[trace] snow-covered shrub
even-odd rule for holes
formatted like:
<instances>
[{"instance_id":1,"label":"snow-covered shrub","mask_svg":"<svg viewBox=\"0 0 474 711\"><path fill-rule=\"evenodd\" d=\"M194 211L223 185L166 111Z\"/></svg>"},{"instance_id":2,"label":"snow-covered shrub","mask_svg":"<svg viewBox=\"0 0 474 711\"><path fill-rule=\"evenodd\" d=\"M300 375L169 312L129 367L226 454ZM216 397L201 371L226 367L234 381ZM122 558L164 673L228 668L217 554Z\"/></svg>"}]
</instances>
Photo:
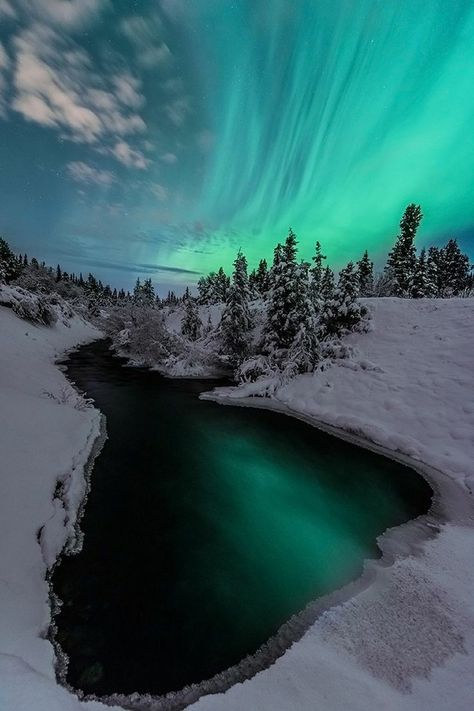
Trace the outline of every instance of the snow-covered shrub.
<instances>
[{"instance_id":1,"label":"snow-covered shrub","mask_svg":"<svg viewBox=\"0 0 474 711\"><path fill-rule=\"evenodd\" d=\"M50 326L57 322L57 315L56 311L49 303L44 296L35 294L18 287L10 286L2 286L0 289L0 303L9 307L21 318L30 322Z\"/></svg>"},{"instance_id":2,"label":"snow-covered shrub","mask_svg":"<svg viewBox=\"0 0 474 711\"><path fill-rule=\"evenodd\" d=\"M12 309L19 317L30 322L42 324L48 326L54 325L57 320L57 315L54 309L47 303L42 296L33 296L20 298L12 303Z\"/></svg>"}]
</instances>

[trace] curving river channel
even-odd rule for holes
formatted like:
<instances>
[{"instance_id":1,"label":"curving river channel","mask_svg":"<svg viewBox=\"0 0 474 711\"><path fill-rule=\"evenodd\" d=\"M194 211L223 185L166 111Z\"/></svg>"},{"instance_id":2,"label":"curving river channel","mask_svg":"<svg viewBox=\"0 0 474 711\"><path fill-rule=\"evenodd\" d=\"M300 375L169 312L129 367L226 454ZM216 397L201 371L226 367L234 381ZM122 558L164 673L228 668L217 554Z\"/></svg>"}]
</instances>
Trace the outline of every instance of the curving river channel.
<instances>
[{"instance_id":1,"label":"curving river channel","mask_svg":"<svg viewBox=\"0 0 474 711\"><path fill-rule=\"evenodd\" d=\"M90 493L81 527L85 534L83 550L76 556L64 557L54 572L53 588L64 604L56 620L60 645L70 658L67 680L72 687L100 695L135 692L161 694L214 676L254 651L309 602L359 576L364 558L379 556L375 538L386 529L428 511L432 492L427 483L411 469L332 437L294 419L268 411L220 406L198 398L199 393L217 384L211 381L166 379L144 369L123 368L123 360L113 357L104 341L80 347L67 361L67 376L94 401L107 418L108 439L94 466Z\"/></svg>"}]
</instances>

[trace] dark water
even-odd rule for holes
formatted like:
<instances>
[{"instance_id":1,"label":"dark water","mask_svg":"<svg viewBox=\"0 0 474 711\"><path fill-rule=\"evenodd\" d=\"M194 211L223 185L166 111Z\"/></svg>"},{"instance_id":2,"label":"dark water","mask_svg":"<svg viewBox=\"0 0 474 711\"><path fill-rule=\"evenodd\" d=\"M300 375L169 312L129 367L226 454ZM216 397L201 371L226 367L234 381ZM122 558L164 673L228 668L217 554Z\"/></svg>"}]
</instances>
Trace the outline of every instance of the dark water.
<instances>
[{"instance_id":1,"label":"dark water","mask_svg":"<svg viewBox=\"0 0 474 711\"><path fill-rule=\"evenodd\" d=\"M54 589L65 604L57 620L61 645L70 657L68 680L72 686L94 694L145 692L161 694L210 677L253 652L291 616L315 598L358 576L364 557L377 556L375 538L386 529L428 510L432 490L413 470L333 438L287 416L257 410L226 407L198 400L198 394L214 385L208 381L170 380L145 370L124 368L102 341L79 349L69 360L68 374L106 415L109 439L96 462L82 526L85 536L82 553L63 560L54 575Z\"/></svg>"}]
</instances>

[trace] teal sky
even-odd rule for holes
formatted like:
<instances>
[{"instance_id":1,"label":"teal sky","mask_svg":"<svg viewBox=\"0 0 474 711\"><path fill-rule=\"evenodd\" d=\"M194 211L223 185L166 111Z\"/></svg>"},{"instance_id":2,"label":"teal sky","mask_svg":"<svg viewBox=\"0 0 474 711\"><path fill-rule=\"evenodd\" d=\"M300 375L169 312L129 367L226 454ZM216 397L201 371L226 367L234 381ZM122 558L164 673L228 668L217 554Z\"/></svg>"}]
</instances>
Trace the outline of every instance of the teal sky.
<instances>
[{"instance_id":1,"label":"teal sky","mask_svg":"<svg viewBox=\"0 0 474 711\"><path fill-rule=\"evenodd\" d=\"M137 276L150 276L162 291L195 282L200 274L223 264L228 269L239 246L253 263L262 256L270 258L274 244L283 238L290 224L297 232L303 257L309 257L318 238L336 269L368 247L376 261L382 261L395 236L402 211L409 201L421 203L425 216L418 244L437 243L455 235L465 251L474 254L474 6L471 0L123 0L0 0L0 230L15 248L77 272L90 270L115 285L129 287Z\"/></svg>"}]
</instances>

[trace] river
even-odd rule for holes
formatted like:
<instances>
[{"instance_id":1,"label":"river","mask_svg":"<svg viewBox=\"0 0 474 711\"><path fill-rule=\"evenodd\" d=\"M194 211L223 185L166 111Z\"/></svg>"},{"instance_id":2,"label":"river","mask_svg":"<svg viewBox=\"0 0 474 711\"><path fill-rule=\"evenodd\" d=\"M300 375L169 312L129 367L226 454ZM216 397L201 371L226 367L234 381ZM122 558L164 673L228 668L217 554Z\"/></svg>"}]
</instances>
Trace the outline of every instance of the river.
<instances>
[{"instance_id":1,"label":"river","mask_svg":"<svg viewBox=\"0 0 474 711\"><path fill-rule=\"evenodd\" d=\"M106 416L108 439L94 466L91 489L82 523L85 543L79 555L63 558L53 574L53 587L64 604L56 619L58 640L70 659L67 680L74 688L99 695L136 692L162 694L208 678L238 662L275 634L280 626L312 600L335 589L360 575L364 558L379 556L375 540L380 533L429 510L432 491L425 481L411 469L326 434L292 418L268 411L227 407L199 399L199 393L217 384L211 381L168 379L144 369L123 367L124 360L114 357L103 340L79 348L67 361L67 374Z\"/></svg>"}]
</instances>

